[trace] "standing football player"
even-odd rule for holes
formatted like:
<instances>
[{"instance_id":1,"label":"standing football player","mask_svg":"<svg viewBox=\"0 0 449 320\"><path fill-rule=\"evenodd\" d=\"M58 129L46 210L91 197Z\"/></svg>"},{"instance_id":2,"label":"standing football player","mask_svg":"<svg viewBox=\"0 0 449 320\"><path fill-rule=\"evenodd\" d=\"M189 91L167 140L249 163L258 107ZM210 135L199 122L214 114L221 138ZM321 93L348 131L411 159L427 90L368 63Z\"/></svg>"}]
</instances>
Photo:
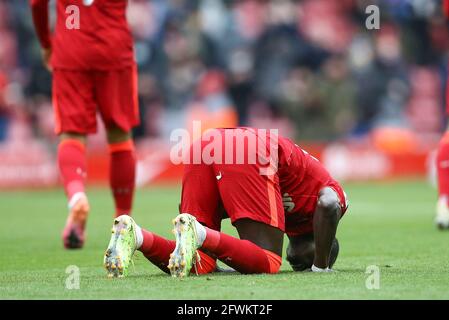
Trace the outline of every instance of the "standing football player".
<instances>
[{"instance_id":1,"label":"standing football player","mask_svg":"<svg viewBox=\"0 0 449 320\"><path fill-rule=\"evenodd\" d=\"M449 126L448 129L443 136L440 141L437 154L436 167L437 165L438 189L438 199L436 209L436 215L435 222L438 228L443 229L449 229ZM446 17L449 18L449 0L444 0L443 5L443 11ZM449 115L449 82L448 80L446 91L446 111Z\"/></svg>"},{"instance_id":2,"label":"standing football player","mask_svg":"<svg viewBox=\"0 0 449 320\"><path fill-rule=\"evenodd\" d=\"M97 132L97 110L106 128L110 155L110 185L115 203L116 215L130 215L134 191L136 159L131 131L133 127L139 124L137 93L137 76L132 37L126 19L127 0L56 0L57 19L53 34L50 34L48 0L30 0L34 23L41 46L44 63L53 75L52 93L55 118L55 132L60 138L57 157L60 173L68 201L69 213L62 237L65 249L82 248L85 240L85 228L89 210L89 203L85 192L86 168L86 136Z\"/></svg>"}]
</instances>

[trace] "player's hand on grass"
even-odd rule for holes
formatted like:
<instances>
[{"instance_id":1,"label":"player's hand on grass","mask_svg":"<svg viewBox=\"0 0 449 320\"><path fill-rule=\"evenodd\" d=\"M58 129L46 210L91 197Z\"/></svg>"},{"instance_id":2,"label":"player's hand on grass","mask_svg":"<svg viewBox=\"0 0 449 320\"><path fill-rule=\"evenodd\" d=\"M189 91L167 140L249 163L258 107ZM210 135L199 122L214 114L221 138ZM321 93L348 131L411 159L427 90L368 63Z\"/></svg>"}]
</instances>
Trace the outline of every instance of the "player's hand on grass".
<instances>
[{"instance_id":1,"label":"player's hand on grass","mask_svg":"<svg viewBox=\"0 0 449 320\"><path fill-rule=\"evenodd\" d=\"M42 48L42 50L41 50L43 62L46 68L51 72L52 72L52 68L50 63L51 59L52 51L51 47L49 48Z\"/></svg>"},{"instance_id":2,"label":"player's hand on grass","mask_svg":"<svg viewBox=\"0 0 449 320\"><path fill-rule=\"evenodd\" d=\"M328 267L326 268L321 268L317 267L314 265L312 265L311 270L312 272L321 273L330 273L334 272L333 270Z\"/></svg>"}]
</instances>

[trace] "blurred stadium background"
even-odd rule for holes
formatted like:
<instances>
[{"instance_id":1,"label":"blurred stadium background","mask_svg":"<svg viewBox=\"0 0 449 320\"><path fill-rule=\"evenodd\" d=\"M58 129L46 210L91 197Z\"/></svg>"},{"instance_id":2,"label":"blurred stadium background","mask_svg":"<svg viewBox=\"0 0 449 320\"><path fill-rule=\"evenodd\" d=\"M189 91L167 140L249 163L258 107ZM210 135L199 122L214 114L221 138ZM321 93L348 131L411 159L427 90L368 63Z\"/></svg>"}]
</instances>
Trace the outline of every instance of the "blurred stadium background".
<instances>
[{"instance_id":1,"label":"blurred stadium background","mask_svg":"<svg viewBox=\"0 0 449 320\"><path fill-rule=\"evenodd\" d=\"M170 133L175 128L188 127L194 118L202 120L203 128L240 125L280 129L281 133L294 139L320 158L336 178L344 180L383 179L426 175L431 154L445 128L444 110L449 29L441 11L441 0L306 0L300 1L282 0L272 1L242 0L129 0L128 18L135 41L136 57L139 68L139 95L142 123L135 131L139 157L138 185L179 181L181 170L169 161ZM28 1L0 0L0 188L42 187L59 185L55 157L57 142L54 134L51 95L51 76L42 65L39 46L32 23ZM103 128L89 140L89 181L94 184L107 183L108 162L104 132ZM365 8L370 4L378 4L381 14L381 30L367 30Z\"/></svg>"}]
</instances>

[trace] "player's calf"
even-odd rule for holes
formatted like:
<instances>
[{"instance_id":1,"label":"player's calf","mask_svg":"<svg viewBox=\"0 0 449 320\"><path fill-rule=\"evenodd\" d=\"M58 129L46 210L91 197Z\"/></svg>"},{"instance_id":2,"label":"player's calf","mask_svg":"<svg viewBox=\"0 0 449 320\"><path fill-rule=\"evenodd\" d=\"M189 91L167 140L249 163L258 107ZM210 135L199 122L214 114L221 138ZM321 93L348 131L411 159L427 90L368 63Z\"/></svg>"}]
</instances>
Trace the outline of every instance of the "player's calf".
<instances>
[{"instance_id":1,"label":"player's calf","mask_svg":"<svg viewBox=\"0 0 449 320\"><path fill-rule=\"evenodd\" d=\"M69 214L62 236L65 249L77 249L83 246L85 239L84 229L89 211L89 206L85 192L86 167L85 150L85 136L80 134L64 133L59 137L61 141L58 147L58 165L61 177L68 200Z\"/></svg>"},{"instance_id":2,"label":"player's calf","mask_svg":"<svg viewBox=\"0 0 449 320\"><path fill-rule=\"evenodd\" d=\"M135 185L136 163L135 147L134 144L131 131L126 131L115 125L112 125L108 123L106 131L110 157L110 185L116 209L116 217L123 215L130 215L131 213Z\"/></svg>"},{"instance_id":3,"label":"player's calf","mask_svg":"<svg viewBox=\"0 0 449 320\"><path fill-rule=\"evenodd\" d=\"M109 142L110 164L110 185L115 204L116 212L116 216L125 215L130 215L131 213L133 199L135 186L136 162L135 147L132 139L130 138L124 141L112 143L109 137L108 142ZM124 134L123 139L129 136Z\"/></svg>"}]
</instances>

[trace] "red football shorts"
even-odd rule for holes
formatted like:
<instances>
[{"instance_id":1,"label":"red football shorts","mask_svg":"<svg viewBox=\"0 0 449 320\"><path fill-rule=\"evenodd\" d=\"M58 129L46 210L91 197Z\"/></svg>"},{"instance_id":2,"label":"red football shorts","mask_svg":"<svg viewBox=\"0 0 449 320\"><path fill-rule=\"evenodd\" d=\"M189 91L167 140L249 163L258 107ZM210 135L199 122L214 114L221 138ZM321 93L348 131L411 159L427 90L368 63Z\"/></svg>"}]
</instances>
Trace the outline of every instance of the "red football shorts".
<instances>
[{"instance_id":1,"label":"red football shorts","mask_svg":"<svg viewBox=\"0 0 449 320\"><path fill-rule=\"evenodd\" d=\"M215 230L220 230L221 222L225 212L233 224L240 219L249 219L272 226L284 231L284 211L279 184L279 179L277 175L262 175L260 171L261 167L258 163L252 164L246 161L242 164L219 164L215 163L209 164L184 164L184 174L182 184L182 196L180 209L182 213L188 213L196 217L198 221Z\"/></svg>"},{"instance_id":2,"label":"red football shorts","mask_svg":"<svg viewBox=\"0 0 449 320\"><path fill-rule=\"evenodd\" d=\"M124 69L104 71L78 71L57 69L53 71L53 103L55 114L55 130L56 134L65 133L79 133L84 134L95 133L97 129L97 109L106 128L117 127L127 132L140 123L139 117L137 89L137 70L135 65Z\"/></svg>"},{"instance_id":3,"label":"red football shorts","mask_svg":"<svg viewBox=\"0 0 449 320\"><path fill-rule=\"evenodd\" d=\"M223 215L225 211L232 222L246 218L266 224L284 230L284 211L277 177L260 175L257 165L196 164L185 165L182 187L181 212L190 214L196 217L198 221L215 230L220 230Z\"/></svg>"}]
</instances>

